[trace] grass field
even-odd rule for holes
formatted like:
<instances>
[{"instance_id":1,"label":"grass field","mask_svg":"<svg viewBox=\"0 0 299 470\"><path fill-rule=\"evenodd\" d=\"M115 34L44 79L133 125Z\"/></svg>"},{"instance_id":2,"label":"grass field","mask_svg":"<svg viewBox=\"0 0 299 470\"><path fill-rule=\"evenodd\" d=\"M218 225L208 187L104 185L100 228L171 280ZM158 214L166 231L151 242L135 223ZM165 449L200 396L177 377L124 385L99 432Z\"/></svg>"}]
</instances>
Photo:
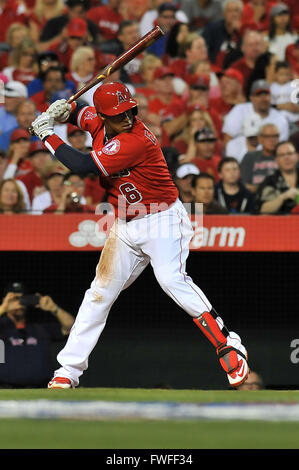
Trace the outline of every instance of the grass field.
<instances>
[{"instance_id":1,"label":"grass field","mask_svg":"<svg viewBox=\"0 0 299 470\"><path fill-rule=\"evenodd\" d=\"M7 449L299 449L299 421L279 421L228 419L176 419L172 420L146 419L60 419L33 419L20 417L20 419L10 418L0 418L0 449ZM124 389L79 388L74 390L0 390L0 406L3 401L44 400L55 400L69 402L75 407L76 402L98 401L117 402L140 402L216 404L241 403L245 405L252 404L299 404L299 391L227 391Z\"/></svg>"}]
</instances>

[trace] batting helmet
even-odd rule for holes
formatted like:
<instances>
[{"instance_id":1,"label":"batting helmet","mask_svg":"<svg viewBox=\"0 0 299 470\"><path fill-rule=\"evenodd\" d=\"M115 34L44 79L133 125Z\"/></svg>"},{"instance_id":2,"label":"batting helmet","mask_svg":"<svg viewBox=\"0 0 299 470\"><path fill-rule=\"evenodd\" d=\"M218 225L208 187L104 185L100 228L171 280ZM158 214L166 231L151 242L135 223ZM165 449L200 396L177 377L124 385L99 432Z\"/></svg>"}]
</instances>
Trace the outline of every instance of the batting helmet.
<instances>
[{"instance_id":1,"label":"batting helmet","mask_svg":"<svg viewBox=\"0 0 299 470\"><path fill-rule=\"evenodd\" d=\"M94 105L97 111L101 114L109 116L114 116L122 113L132 108L137 106L137 102L133 99L128 88L124 84L117 82L111 82L102 85L98 87L93 96Z\"/></svg>"}]
</instances>

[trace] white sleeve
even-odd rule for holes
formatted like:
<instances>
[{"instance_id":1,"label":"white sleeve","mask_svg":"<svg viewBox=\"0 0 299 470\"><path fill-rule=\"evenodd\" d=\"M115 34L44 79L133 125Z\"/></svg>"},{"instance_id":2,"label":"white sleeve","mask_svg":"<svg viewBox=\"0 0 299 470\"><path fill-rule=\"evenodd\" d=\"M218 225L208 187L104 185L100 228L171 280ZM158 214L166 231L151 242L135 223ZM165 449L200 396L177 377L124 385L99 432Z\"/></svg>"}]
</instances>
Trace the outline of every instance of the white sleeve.
<instances>
[{"instance_id":1,"label":"white sleeve","mask_svg":"<svg viewBox=\"0 0 299 470\"><path fill-rule=\"evenodd\" d=\"M14 178L17 171L17 165L13 163L11 163L6 167L5 171L3 175L3 179Z\"/></svg>"},{"instance_id":2,"label":"white sleeve","mask_svg":"<svg viewBox=\"0 0 299 470\"><path fill-rule=\"evenodd\" d=\"M143 36L146 34L153 28L154 22L158 15L156 10L149 10L143 15L139 23L139 28L141 36Z\"/></svg>"},{"instance_id":3,"label":"white sleeve","mask_svg":"<svg viewBox=\"0 0 299 470\"><path fill-rule=\"evenodd\" d=\"M233 138L242 135L243 115L241 106L240 104L234 106L229 113L225 116L222 131L225 134L227 134Z\"/></svg>"}]
</instances>

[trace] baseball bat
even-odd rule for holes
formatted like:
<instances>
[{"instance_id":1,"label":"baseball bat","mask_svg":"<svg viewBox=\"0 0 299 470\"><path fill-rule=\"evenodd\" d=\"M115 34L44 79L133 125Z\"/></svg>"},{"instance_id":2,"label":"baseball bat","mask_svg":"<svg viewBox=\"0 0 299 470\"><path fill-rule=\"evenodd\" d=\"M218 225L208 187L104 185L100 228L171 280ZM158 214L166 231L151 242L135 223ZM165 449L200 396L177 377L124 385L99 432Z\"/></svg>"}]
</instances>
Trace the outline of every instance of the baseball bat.
<instances>
[{"instance_id":1,"label":"baseball bat","mask_svg":"<svg viewBox=\"0 0 299 470\"><path fill-rule=\"evenodd\" d=\"M81 88L73 95L66 101L70 104L77 99L87 91L94 87L94 86L108 78L111 74L121 68L151 45L157 40L161 38L165 33L160 26L155 27L141 38L126 51L124 52L117 58L111 63L106 66L101 73ZM29 133L34 134L33 128L29 127Z\"/></svg>"}]
</instances>

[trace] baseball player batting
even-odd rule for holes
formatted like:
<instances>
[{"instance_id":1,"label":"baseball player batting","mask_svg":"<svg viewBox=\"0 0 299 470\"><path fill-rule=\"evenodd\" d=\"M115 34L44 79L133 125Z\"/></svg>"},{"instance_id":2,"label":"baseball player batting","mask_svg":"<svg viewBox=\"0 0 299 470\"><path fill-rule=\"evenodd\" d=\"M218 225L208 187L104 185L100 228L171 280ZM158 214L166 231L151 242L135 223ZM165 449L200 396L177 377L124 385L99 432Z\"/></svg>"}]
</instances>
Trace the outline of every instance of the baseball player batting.
<instances>
[{"instance_id":1,"label":"baseball player batting","mask_svg":"<svg viewBox=\"0 0 299 470\"><path fill-rule=\"evenodd\" d=\"M186 273L185 267L193 231L187 212L178 197L178 191L171 177L158 141L150 130L137 118L138 108L136 102L125 85L118 82L109 82L98 87L93 95L94 106L81 105L75 101L70 104L63 100L56 101L32 123L33 130L55 157L73 172L99 174L100 183L107 189L108 200L115 210L116 218L105 244L92 282L85 294L74 324L65 346L58 354L57 359L61 367L56 370L48 388L69 388L78 386L80 377L87 368L89 357L105 326L109 311L121 292L132 284L150 262L160 287L190 316L206 337L214 346L220 362L231 386L236 387L245 381L248 375L247 353L238 335L226 328L223 321L202 291ZM68 122L90 132L93 140L92 151L86 155L69 146L54 133L54 122Z\"/></svg>"}]
</instances>

